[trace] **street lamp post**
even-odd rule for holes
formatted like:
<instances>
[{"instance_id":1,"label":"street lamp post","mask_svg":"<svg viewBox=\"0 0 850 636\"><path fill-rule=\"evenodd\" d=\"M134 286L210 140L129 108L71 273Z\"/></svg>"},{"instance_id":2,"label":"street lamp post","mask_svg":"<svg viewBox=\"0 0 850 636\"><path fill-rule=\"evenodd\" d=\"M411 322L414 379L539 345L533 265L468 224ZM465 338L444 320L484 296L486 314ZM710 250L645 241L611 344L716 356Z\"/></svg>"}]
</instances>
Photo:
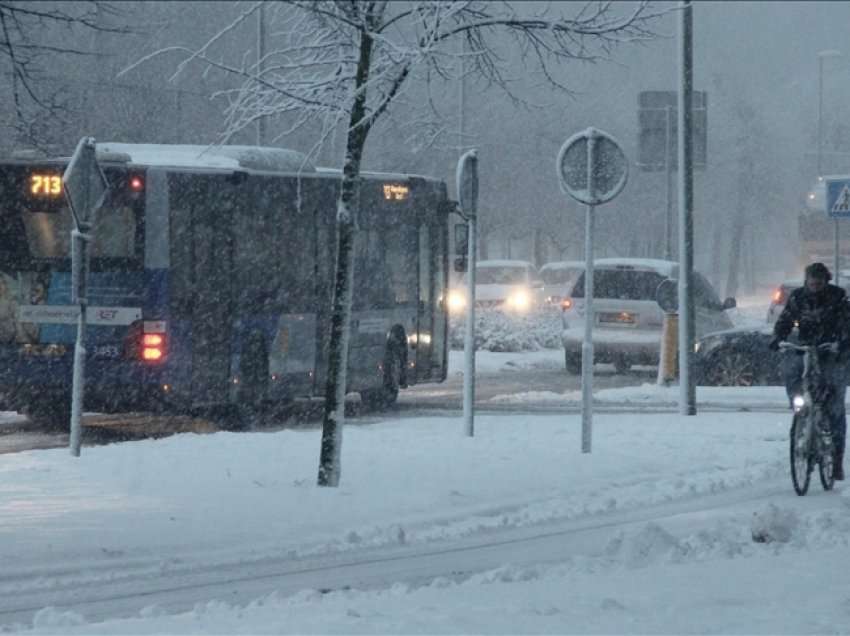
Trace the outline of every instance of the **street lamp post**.
<instances>
[{"instance_id":1,"label":"street lamp post","mask_svg":"<svg viewBox=\"0 0 850 636\"><path fill-rule=\"evenodd\" d=\"M823 60L828 57L838 57L842 54L836 50L822 50L817 53L818 59L818 108L817 131L817 172L819 177L823 177L822 154L823 141L822 137L823 123ZM840 274L840 253L839 230L839 218L834 218L834 281L836 285L839 284Z\"/></svg>"}]
</instances>

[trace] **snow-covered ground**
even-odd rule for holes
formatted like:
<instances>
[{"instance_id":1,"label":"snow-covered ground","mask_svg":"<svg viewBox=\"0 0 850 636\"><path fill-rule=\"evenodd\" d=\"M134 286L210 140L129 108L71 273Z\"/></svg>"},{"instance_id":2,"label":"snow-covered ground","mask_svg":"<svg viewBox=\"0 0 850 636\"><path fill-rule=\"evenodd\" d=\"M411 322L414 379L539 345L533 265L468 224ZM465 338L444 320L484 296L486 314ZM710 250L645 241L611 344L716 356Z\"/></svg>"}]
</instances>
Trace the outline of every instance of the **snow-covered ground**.
<instances>
[{"instance_id":1,"label":"snow-covered ground","mask_svg":"<svg viewBox=\"0 0 850 636\"><path fill-rule=\"evenodd\" d=\"M316 429L243 434L179 435L164 439L86 448L76 459L63 449L3 455L0 475L0 631L73 634L300 633L850 633L850 489L824 493L816 482L805 500L793 495L787 465L787 412L758 410L786 406L782 387L698 388L699 416L652 413L640 408L676 403L678 388L647 385L596 391L597 403L636 407L633 412L595 413L592 454L580 453L581 417L577 414L522 414L523 402L575 403L580 395L523 393L493 398L494 402L517 403L517 413L478 415L475 438L463 437L460 417L418 417L346 425L340 488L330 489L315 486L321 433ZM479 352L476 366L482 374L561 365L558 349L508 353ZM210 571L232 572L241 597L213 591L178 614L147 598L208 594L200 583ZM322 577L323 567L349 559L379 570L379 582L353 573L354 584ZM293 575L311 570L313 584L282 589L268 572L277 568ZM531 559L521 547L549 540L552 557ZM442 553L426 570L404 559L431 550ZM469 558L470 545L488 551L488 559ZM450 370L462 368L462 352L451 352ZM743 306L737 322L762 320ZM87 604L105 590L113 590L111 599ZM713 404L746 409L740 412L711 410ZM38 599L62 599L57 608ZM16 416L5 414L0 423L12 423Z\"/></svg>"},{"instance_id":2,"label":"snow-covered ground","mask_svg":"<svg viewBox=\"0 0 850 636\"><path fill-rule=\"evenodd\" d=\"M251 563L386 550L490 538L512 529L541 529L566 520L595 520L611 534L601 547L556 563L512 564L511 542L504 544L504 564L483 572L433 578L414 586L402 581L381 589L305 590L290 596L273 592L245 606L212 599L176 616L140 599L134 617L91 622L83 611L43 608L12 631L43 633L571 633L845 633L850 630L850 572L850 501L841 488L825 495L816 483L807 501L794 496L787 473L787 418L786 414L703 412L694 418L670 414L596 414L593 453L581 454L579 415L490 415L477 417L475 438L463 437L461 419L428 417L346 427L339 489L315 487L320 437L318 430L246 434L180 435L165 439L88 448L76 459L63 449L5 455L0 471L0 613L47 592L121 581L124 577L185 575L221 564L251 570ZM612 519L628 510L642 512L677 501L699 503L701 497L761 490L767 485L769 496L743 497L744 505L703 510L681 525L673 517L618 527ZM753 542L753 533L771 541Z\"/></svg>"}]
</instances>

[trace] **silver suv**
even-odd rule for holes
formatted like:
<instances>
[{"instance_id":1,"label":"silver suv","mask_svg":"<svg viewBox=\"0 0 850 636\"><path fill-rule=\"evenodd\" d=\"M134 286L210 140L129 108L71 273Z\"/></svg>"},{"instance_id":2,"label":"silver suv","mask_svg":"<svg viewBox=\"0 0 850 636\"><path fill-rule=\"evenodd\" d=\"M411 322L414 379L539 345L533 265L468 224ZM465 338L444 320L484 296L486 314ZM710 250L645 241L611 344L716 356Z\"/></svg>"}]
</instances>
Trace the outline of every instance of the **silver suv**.
<instances>
[{"instance_id":1,"label":"silver suv","mask_svg":"<svg viewBox=\"0 0 850 636\"><path fill-rule=\"evenodd\" d=\"M594 362L613 363L618 372L625 372L633 364L658 365L663 313L656 300L656 291L662 280L678 278L678 263L655 259L612 258L596 260L594 264L594 305L593 328ZM584 337L585 306L584 299L584 273L576 282L569 297L562 302L563 331L562 340L565 351L565 363L568 373L579 374L581 369L581 348ZM694 272L694 290L696 335L732 328L733 323L724 311L735 306L735 300L730 298L722 302L709 282L699 272Z\"/></svg>"}]
</instances>

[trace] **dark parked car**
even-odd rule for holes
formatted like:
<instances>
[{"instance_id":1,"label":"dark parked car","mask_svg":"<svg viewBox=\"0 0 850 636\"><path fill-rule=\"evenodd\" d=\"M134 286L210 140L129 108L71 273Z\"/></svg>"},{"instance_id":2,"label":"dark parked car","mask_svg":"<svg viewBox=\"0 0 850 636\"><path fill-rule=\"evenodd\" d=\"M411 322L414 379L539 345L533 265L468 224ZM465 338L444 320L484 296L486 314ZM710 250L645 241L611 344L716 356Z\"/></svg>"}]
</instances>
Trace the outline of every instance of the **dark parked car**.
<instances>
[{"instance_id":1,"label":"dark parked car","mask_svg":"<svg viewBox=\"0 0 850 636\"><path fill-rule=\"evenodd\" d=\"M772 337L772 325L763 328L737 328L707 334L697 340L694 361L696 380L697 384L712 386L738 386L783 385L782 367L785 353L772 351L767 347Z\"/></svg>"}]
</instances>

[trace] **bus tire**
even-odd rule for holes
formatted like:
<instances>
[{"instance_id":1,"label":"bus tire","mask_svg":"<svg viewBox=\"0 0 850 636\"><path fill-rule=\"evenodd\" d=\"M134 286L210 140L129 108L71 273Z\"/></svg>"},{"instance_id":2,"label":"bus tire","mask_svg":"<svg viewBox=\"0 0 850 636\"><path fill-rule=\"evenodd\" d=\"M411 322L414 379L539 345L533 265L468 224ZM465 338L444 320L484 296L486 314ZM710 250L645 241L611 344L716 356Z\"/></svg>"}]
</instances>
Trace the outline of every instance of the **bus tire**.
<instances>
[{"instance_id":1,"label":"bus tire","mask_svg":"<svg viewBox=\"0 0 850 636\"><path fill-rule=\"evenodd\" d=\"M31 403L22 408L23 412L34 426L40 430L51 432L70 432L71 402L70 396L53 396L37 403Z\"/></svg>"},{"instance_id":2,"label":"bus tire","mask_svg":"<svg viewBox=\"0 0 850 636\"><path fill-rule=\"evenodd\" d=\"M386 352L383 364L383 386L379 388L360 391L361 400L368 409L383 410L393 405L397 401L403 369L403 356L398 346L390 346Z\"/></svg>"}]
</instances>

